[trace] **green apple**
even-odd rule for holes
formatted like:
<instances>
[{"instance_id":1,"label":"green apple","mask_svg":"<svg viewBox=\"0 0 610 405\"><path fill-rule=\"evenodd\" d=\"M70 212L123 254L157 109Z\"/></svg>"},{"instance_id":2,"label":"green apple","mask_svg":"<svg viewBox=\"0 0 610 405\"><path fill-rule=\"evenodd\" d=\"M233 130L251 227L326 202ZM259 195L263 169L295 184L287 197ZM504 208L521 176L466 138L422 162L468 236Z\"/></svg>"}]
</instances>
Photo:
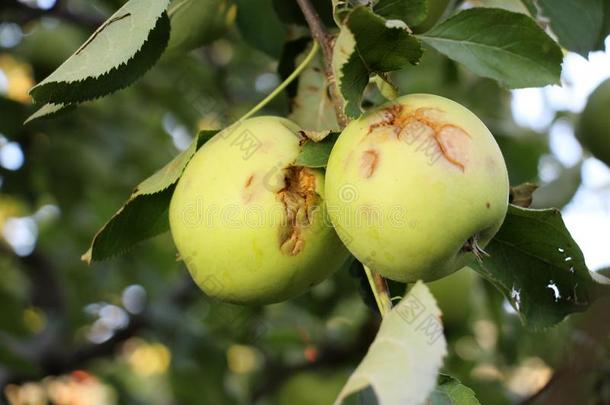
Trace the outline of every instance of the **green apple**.
<instances>
[{"instance_id":1,"label":"green apple","mask_svg":"<svg viewBox=\"0 0 610 405\"><path fill-rule=\"evenodd\" d=\"M169 54L189 51L209 43L217 39L225 33L234 22L236 17L237 7L234 0L173 0L168 9L168 14L170 18L171 30L170 37L166 52Z\"/></svg>"},{"instance_id":2,"label":"green apple","mask_svg":"<svg viewBox=\"0 0 610 405\"><path fill-rule=\"evenodd\" d=\"M465 267L446 277L426 284L435 298L442 313L443 324L450 327L459 328L466 322L472 310L473 296L476 292L476 286L477 276L474 270L468 267Z\"/></svg>"},{"instance_id":3,"label":"green apple","mask_svg":"<svg viewBox=\"0 0 610 405\"><path fill-rule=\"evenodd\" d=\"M596 157L608 165L610 165L610 116L609 112L610 102L610 79L607 79L595 89L589 98L586 106L581 115L577 130L577 136L581 143Z\"/></svg>"},{"instance_id":4,"label":"green apple","mask_svg":"<svg viewBox=\"0 0 610 405\"><path fill-rule=\"evenodd\" d=\"M169 215L171 232L179 253L197 284L210 296L229 302L253 304L267 304L295 297L326 278L345 262L349 254L338 238L327 217L324 199L324 171L292 165L300 151L300 144L303 140L300 130L292 121L275 117L256 117L236 124L219 133L200 148L189 163L176 187L171 201Z\"/></svg>"},{"instance_id":5,"label":"green apple","mask_svg":"<svg viewBox=\"0 0 610 405\"><path fill-rule=\"evenodd\" d=\"M506 215L509 189L507 170L502 154L492 135L480 119L460 104L439 96L427 94L413 94L401 97L352 121L341 134L330 155L326 175L326 200L330 218L342 240L357 259L387 278L400 282L431 281L445 276L468 264L475 257L484 254L482 250L499 229Z\"/></svg>"}]
</instances>

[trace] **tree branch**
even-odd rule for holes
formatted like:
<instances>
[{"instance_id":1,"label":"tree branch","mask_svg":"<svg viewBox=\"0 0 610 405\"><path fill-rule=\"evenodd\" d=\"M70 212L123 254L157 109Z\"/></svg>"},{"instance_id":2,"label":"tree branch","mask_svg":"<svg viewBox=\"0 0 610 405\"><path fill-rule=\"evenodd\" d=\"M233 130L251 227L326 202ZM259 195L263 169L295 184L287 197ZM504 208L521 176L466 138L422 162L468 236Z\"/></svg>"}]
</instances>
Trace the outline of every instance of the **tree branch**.
<instances>
[{"instance_id":1,"label":"tree branch","mask_svg":"<svg viewBox=\"0 0 610 405\"><path fill-rule=\"evenodd\" d=\"M331 96L339 124L342 130L347 124L348 120L343 110L343 103L338 88L332 67L332 63L334 43L334 38L328 34L327 30L316 11L309 0L296 0L302 12L309 27L313 37L319 44L322 50L324 62L324 69Z\"/></svg>"}]
</instances>

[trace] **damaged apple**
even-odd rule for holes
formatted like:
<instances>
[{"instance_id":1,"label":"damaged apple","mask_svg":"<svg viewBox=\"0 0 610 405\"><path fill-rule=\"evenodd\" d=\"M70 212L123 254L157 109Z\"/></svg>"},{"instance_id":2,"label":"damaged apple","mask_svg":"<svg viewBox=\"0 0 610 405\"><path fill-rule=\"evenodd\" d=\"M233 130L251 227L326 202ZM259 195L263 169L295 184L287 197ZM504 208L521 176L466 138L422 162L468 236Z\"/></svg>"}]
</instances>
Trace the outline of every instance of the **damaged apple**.
<instances>
[{"instance_id":1,"label":"damaged apple","mask_svg":"<svg viewBox=\"0 0 610 405\"><path fill-rule=\"evenodd\" d=\"M401 282L430 281L441 278L463 267L472 260L485 254L483 249L501 226L507 211L509 186L506 166L499 148L486 126L471 112L460 104L439 96L424 94L414 94L402 97L350 123L340 136L330 155L326 175L326 194L330 217L339 235L356 258L385 277Z\"/></svg>"},{"instance_id":2,"label":"damaged apple","mask_svg":"<svg viewBox=\"0 0 610 405\"><path fill-rule=\"evenodd\" d=\"M225 129L201 147L189 163L176 187L170 206L170 229L179 253L197 284L210 296L229 302L255 304L267 304L295 297L326 278L344 263L349 255L326 218L327 212L324 197L324 176L322 171L293 165L300 151L300 144L303 140L300 130L292 121L275 117L259 117L249 119Z\"/></svg>"}]
</instances>

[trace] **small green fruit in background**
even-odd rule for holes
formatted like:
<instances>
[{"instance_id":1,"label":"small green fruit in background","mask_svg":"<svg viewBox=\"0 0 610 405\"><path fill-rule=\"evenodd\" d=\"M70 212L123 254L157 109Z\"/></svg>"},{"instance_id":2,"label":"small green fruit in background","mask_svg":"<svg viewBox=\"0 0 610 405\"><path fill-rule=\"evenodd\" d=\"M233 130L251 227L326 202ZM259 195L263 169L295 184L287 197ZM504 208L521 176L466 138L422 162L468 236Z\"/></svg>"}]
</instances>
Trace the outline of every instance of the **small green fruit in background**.
<instances>
[{"instance_id":1,"label":"small green fruit in background","mask_svg":"<svg viewBox=\"0 0 610 405\"><path fill-rule=\"evenodd\" d=\"M594 156L608 165L610 165L610 79L607 79L596 88L590 96L586 106L581 115L577 130L577 136L580 141Z\"/></svg>"},{"instance_id":2,"label":"small green fruit in background","mask_svg":"<svg viewBox=\"0 0 610 405\"><path fill-rule=\"evenodd\" d=\"M292 376L278 389L276 397L275 405L301 405L324 404L332 404L336 399L349 377L349 372L345 371L323 370L301 372Z\"/></svg>"},{"instance_id":3,"label":"small green fruit in background","mask_svg":"<svg viewBox=\"0 0 610 405\"><path fill-rule=\"evenodd\" d=\"M442 313L443 324L450 327L459 327L467 321L472 309L472 296L477 293L473 291L476 287L477 274L470 267L465 267L446 277L429 283L427 285L435 298Z\"/></svg>"},{"instance_id":4,"label":"small green fruit in background","mask_svg":"<svg viewBox=\"0 0 610 405\"><path fill-rule=\"evenodd\" d=\"M297 296L329 276L346 261L348 254L326 217L324 194L324 176L321 170L292 166L300 151L301 136L298 127L289 120L275 117L259 117L246 120L222 131L202 146L189 163L177 185L170 206L170 227L177 249L196 282L209 296L234 303L263 304L277 302Z\"/></svg>"},{"instance_id":5,"label":"small green fruit in background","mask_svg":"<svg viewBox=\"0 0 610 405\"><path fill-rule=\"evenodd\" d=\"M445 276L463 267L476 257L500 228L507 211L509 186L506 166L500 150L491 133L475 115L460 104L439 96L426 94L414 94L399 98L351 122L341 134L330 155L326 175L326 197L330 217L340 237L357 259L387 278L400 282L431 281Z\"/></svg>"},{"instance_id":6,"label":"small green fruit in background","mask_svg":"<svg viewBox=\"0 0 610 405\"><path fill-rule=\"evenodd\" d=\"M173 0L168 9L168 14L170 18L171 30L170 37L166 53L185 52L198 48L215 40L222 36L233 24L235 20L237 9L234 0Z\"/></svg>"}]
</instances>

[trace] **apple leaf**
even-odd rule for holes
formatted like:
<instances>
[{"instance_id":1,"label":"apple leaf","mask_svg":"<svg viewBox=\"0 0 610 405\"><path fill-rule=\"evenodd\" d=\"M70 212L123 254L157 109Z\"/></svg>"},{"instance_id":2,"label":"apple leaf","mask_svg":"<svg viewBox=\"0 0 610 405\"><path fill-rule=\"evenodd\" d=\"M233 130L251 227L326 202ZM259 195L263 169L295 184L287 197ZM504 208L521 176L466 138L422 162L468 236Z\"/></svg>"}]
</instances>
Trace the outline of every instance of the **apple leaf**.
<instances>
[{"instance_id":1,"label":"apple leaf","mask_svg":"<svg viewBox=\"0 0 610 405\"><path fill-rule=\"evenodd\" d=\"M332 64L335 78L344 101L344 111L347 116L354 118L358 117L362 113L361 104L362 95L369 81L369 73L364 63L356 51L356 46L354 37L349 28L343 26L336 40L333 55Z\"/></svg>"},{"instance_id":2,"label":"apple leaf","mask_svg":"<svg viewBox=\"0 0 610 405\"><path fill-rule=\"evenodd\" d=\"M88 251L82 256L82 260L90 264L94 261L100 261L125 252L141 241L165 232L169 229L168 211L175 184L179 179L188 163L199 147L219 131L201 131L188 149L177 156L163 168L139 184L127 201L103 227L95 236Z\"/></svg>"},{"instance_id":3,"label":"apple leaf","mask_svg":"<svg viewBox=\"0 0 610 405\"><path fill-rule=\"evenodd\" d=\"M245 41L251 46L265 53L273 58L279 58L288 32L286 25L280 19L274 7L273 0L237 0L237 13L236 24L244 41Z\"/></svg>"},{"instance_id":4,"label":"apple leaf","mask_svg":"<svg viewBox=\"0 0 610 405\"><path fill-rule=\"evenodd\" d=\"M42 119L50 119L71 111L76 108L76 104L57 104L49 103L44 105L40 108L34 113L27 118L23 124L28 124L34 121Z\"/></svg>"},{"instance_id":5,"label":"apple leaf","mask_svg":"<svg viewBox=\"0 0 610 405\"><path fill-rule=\"evenodd\" d=\"M354 9L349 15L345 23L353 34L356 42L356 49L368 68L373 72L386 72L398 70L410 64L417 64L423 53L419 41L409 33L408 28L403 24L393 23L375 14L367 7L362 6Z\"/></svg>"},{"instance_id":6,"label":"apple leaf","mask_svg":"<svg viewBox=\"0 0 610 405\"><path fill-rule=\"evenodd\" d=\"M364 358L350 377L337 398L335 405L343 403L346 399L364 391L375 397L378 405L405 404L423 404L434 389L439 371L447 351L447 346L440 317L441 313L434 298L424 283L419 281L413 287L404 299L399 303L384 317L377 335Z\"/></svg>"},{"instance_id":7,"label":"apple leaf","mask_svg":"<svg viewBox=\"0 0 610 405\"><path fill-rule=\"evenodd\" d=\"M534 208L547 208L552 207L557 208L561 208L568 204L572 199L581 185L582 181L581 171L583 162L581 161L575 165L567 168L562 166L561 171L556 179L540 187L534 192L532 206Z\"/></svg>"},{"instance_id":8,"label":"apple leaf","mask_svg":"<svg viewBox=\"0 0 610 405\"><path fill-rule=\"evenodd\" d=\"M422 56L421 43L412 35L404 22L397 20L387 20L376 14L369 8L365 6L360 6L353 9L345 19L336 43L333 58L333 66L341 94L345 100L345 111L348 116L355 118L361 115L360 100L372 74L385 73L402 69L410 64L417 64Z\"/></svg>"},{"instance_id":9,"label":"apple leaf","mask_svg":"<svg viewBox=\"0 0 610 405\"><path fill-rule=\"evenodd\" d=\"M166 10L169 0L130 0L95 31L84 44L54 72L40 83L31 89L30 93L36 104L73 104L104 96L129 85L146 72L158 59L163 52L168 42L170 28Z\"/></svg>"},{"instance_id":10,"label":"apple leaf","mask_svg":"<svg viewBox=\"0 0 610 405\"><path fill-rule=\"evenodd\" d=\"M430 46L454 60L461 63L478 75L497 80L508 88L540 87L546 85L559 83L563 55L558 45L529 17L523 14L492 8L473 8L462 11L418 37Z\"/></svg>"},{"instance_id":11,"label":"apple leaf","mask_svg":"<svg viewBox=\"0 0 610 405\"><path fill-rule=\"evenodd\" d=\"M408 26L413 27L417 26L426 19L428 8L427 0L380 0L374 7L374 12L383 17L390 20L395 19L404 21Z\"/></svg>"},{"instance_id":12,"label":"apple leaf","mask_svg":"<svg viewBox=\"0 0 610 405\"><path fill-rule=\"evenodd\" d=\"M455 378L444 374L440 374L438 380L438 384L437 386L429 398L429 405L480 405L473 390L467 387Z\"/></svg>"},{"instance_id":13,"label":"apple leaf","mask_svg":"<svg viewBox=\"0 0 610 405\"><path fill-rule=\"evenodd\" d=\"M298 81L296 95L291 101L291 111L288 118L306 130L319 131L328 130L337 131L340 129L338 124L333 102L329 94L327 81L324 73L322 57L319 53L316 57L299 76ZM296 62L300 63L309 51L308 49L296 58Z\"/></svg>"},{"instance_id":14,"label":"apple leaf","mask_svg":"<svg viewBox=\"0 0 610 405\"><path fill-rule=\"evenodd\" d=\"M538 0L537 3L543 17L547 18L550 22L551 29L557 36L560 44L569 50L576 52L586 58L589 52L596 49L598 44L598 39L602 30L604 14L604 6L601 0L564 0L560 1L548 0Z\"/></svg>"},{"instance_id":15,"label":"apple leaf","mask_svg":"<svg viewBox=\"0 0 610 405\"><path fill-rule=\"evenodd\" d=\"M340 134L336 132L333 132L320 141L316 142L312 140L307 140L301 149L301 151L295 162L296 165L314 168L319 168L326 167L331 151Z\"/></svg>"},{"instance_id":16,"label":"apple leaf","mask_svg":"<svg viewBox=\"0 0 610 405\"><path fill-rule=\"evenodd\" d=\"M610 280L589 271L585 263L582 252L567 230L558 209L537 210L521 208L511 205L503 225L496 236L485 249L489 255L481 262L472 264L473 268L498 288L517 311L522 321L526 326L536 329L552 326L560 322L569 314L586 310L597 298L610 293Z\"/></svg>"}]
</instances>

